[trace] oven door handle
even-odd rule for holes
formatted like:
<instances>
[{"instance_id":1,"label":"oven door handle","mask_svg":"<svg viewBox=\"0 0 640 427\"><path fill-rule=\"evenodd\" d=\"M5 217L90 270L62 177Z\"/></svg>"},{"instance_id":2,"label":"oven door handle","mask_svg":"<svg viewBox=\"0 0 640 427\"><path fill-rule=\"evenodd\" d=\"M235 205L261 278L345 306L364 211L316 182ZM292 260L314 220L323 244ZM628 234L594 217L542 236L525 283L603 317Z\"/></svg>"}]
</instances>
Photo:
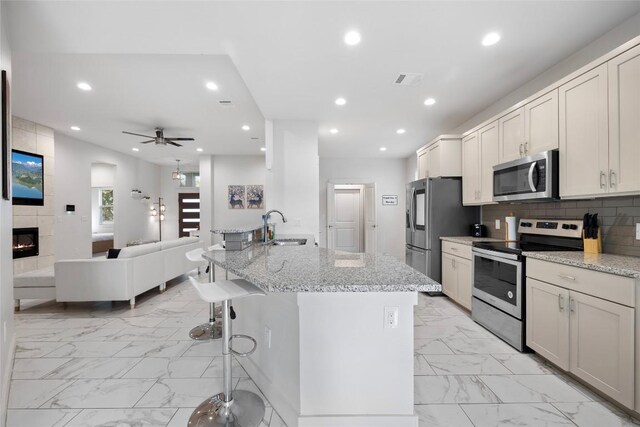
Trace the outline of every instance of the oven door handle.
<instances>
[{"instance_id":1,"label":"oven door handle","mask_svg":"<svg viewBox=\"0 0 640 427\"><path fill-rule=\"evenodd\" d=\"M533 174L535 169L537 165L537 162L532 162L529 168L528 175L528 181L531 191L535 193L537 190L536 186L533 181Z\"/></svg>"},{"instance_id":2,"label":"oven door handle","mask_svg":"<svg viewBox=\"0 0 640 427\"><path fill-rule=\"evenodd\" d=\"M479 257L507 263L515 265L521 264L518 255L509 253L500 253L499 255L494 252L483 249L477 248L472 248L472 254Z\"/></svg>"}]
</instances>

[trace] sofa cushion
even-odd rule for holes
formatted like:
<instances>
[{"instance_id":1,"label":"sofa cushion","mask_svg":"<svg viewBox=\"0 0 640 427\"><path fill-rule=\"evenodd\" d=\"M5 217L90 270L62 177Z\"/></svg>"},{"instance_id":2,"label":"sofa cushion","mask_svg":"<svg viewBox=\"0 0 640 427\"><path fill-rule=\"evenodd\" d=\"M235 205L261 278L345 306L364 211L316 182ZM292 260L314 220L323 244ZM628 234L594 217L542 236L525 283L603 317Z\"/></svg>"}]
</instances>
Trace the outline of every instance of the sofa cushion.
<instances>
[{"instance_id":1,"label":"sofa cushion","mask_svg":"<svg viewBox=\"0 0 640 427\"><path fill-rule=\"evenodd\" d=\"M195 237L181 237L183 238L169 240L160 242L161 248L163 250L172 248L189 244L196 243L200 240L199 239Z\"/></svg>"},{"instance_id":2,"label":"sofa cushion","mask_svg":"<svg viewBox=\"0 0 640 427\"><path fill-rule=\"evenodd\" d=\"M114 259L118 258L121 249L116 249L112 248L108 250L107 257L105 258L110 259Z\"/></svg>"},{"instance_id":3,"label":"sofa cushion","mask_svg":"<svg viewBox=\"0 0 640 427\"><path fill-rule=\"evenodd\" d=\"M160 251L160 243L148 243L144 244L122 248L118 256L119 259L132 258L139 256L148 254Z\"/></svg>"},{"instance_id":4,"label":"sofa cushion","mask_svg":"<svg viewBox=\"0 0 640 427\"><path fill-rule=\"evenodd\" d=\"M37 287L55 287L55 280L54 267L51 266L46 268L19 274L14 276L14 287L18 288Z\"/></svg>"}]
</instances>

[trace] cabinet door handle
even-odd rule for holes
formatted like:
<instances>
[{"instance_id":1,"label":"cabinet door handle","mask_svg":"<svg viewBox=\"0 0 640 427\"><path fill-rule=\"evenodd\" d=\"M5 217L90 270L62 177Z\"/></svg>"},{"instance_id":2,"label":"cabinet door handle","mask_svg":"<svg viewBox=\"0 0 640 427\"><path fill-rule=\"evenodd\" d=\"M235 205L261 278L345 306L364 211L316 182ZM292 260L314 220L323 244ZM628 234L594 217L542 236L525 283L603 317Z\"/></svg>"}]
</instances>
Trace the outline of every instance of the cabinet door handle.
<instances>
[{"instance_id":1,"label":"cabinet door handle","mask_svg":"<svg viewBox=\"0 0 640 427\"><path fill-rule=\"evenodd\" d=\"M570 299L570 312L573 313L575 312L575 300L571 298Z\"/></svg>"},{"instance_id":2,"label":"cabinet door handle","mask_svg":"<svg viewBox=\"0 0 640 427\"><path fill-rule=\"evenodd\" d=\"M558 276L563 279L574 281L577 279L573 276L561 274L558 275Z\"/></svg>"},{"instance_id":3,"label":"cabinet door handle","mask_svg":"<svg viewBox=\"0 0 640 427\"><path fill-rule=\"evenodd\" d=\"M529 151L528 142L525 142L524 146L525 154L528 155Z\"/></svg>"},{"instance_id":4,"label":"cabinet door handle","mask_svg":"<svg viewBox=\"0 0 640 427\"><path fill-rule=\"evenodd\" d=\"M452 265L455 270L456 266L455 258L452 258Z\"/></svg>"},{"instance_id":5,"label":"cabinet door handle","mask_svg":"<svg viewBox=\"0 0 640 427\"><path fill-rule=\"evenodd\" d=\"M522 158L523 155L523 146L522 142L519 146L519 153Z\"/></svg>"},{"instance_id":6,"label":"cabinet door handle","mask_svg":"<svg viewBox=\"0 0 640 427\"><path fill-rule=\"evenodd\" d=\"M600 174L600 188L603 189L606 187L606 179L607 179L606 175L604 171L601 171ZM603 180L604 178L604 182Z\"/></svg>"},{"instance_id":7,"label":"cabinet door handle","mask_svg":"<svg viewBox=\"0 0 640 427\"><path fill-rule=\"evenodd\" d=\"M616 182L617 180L617 177L615 172L611 169L610 168L609 175L609 179L610 187L613 187L617 184L614 182L614 178Z\"/></svg>"},{"instance_id":8,"label":"cabinet door handle","mask_svg":"<svg viewBox=\"0 0 640 427\"><path fill-rule=\"evenodd\" d=\"M560 294L559 293L558 298L559 311L563 311L564 309L564 299L562 295Z\"/></svg>"}]
</instances>

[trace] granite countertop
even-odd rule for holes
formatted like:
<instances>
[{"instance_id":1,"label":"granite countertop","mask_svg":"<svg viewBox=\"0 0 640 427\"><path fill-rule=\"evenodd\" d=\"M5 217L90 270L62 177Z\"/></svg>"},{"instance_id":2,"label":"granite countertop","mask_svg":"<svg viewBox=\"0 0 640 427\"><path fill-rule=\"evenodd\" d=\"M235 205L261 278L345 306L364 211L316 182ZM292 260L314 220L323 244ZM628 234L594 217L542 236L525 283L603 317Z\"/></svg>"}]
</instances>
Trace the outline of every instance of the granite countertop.
<instances>
[{"instance_id":1,"label":"granite countertop","mask_svg":"<svg viewBox=\"0 0 640 427\"><path fill-rule=\"evenodd\" d=\"M580 251L544 252L530 252L524 251L523 255L529 258L537 259L607 273L633 278L640 279L640 257L627 256L601 253L597 254L585 253Z\"/></svg>"},{"instance_id":2,"label":"granite countertop","mask_svg":"<svg viewBox=\"0 0 640 427\"><path fill-rule=\"evenodd\" d=\"M341 252L312 246L265 246L257 244L241 251L215 251L205 252L204 258L240 277L249 281L267 292L436 292L441 290L440 284L391 256L374 254L361 254Z\"/></svg>"},{"instance_id":3,"label":"granite countertop","mask_svg":"<svg viewBox=\"0 0 640 427\"><path fill-rule=\"evenodd\" d=\"M504 241L503 239L499 239L486 237L460 236L447 236L445 237L440 237L441 240L448 241L455 243L462 244L470 246L474 243L479 242L495 242Z\"/></svg>"}]
</instances>

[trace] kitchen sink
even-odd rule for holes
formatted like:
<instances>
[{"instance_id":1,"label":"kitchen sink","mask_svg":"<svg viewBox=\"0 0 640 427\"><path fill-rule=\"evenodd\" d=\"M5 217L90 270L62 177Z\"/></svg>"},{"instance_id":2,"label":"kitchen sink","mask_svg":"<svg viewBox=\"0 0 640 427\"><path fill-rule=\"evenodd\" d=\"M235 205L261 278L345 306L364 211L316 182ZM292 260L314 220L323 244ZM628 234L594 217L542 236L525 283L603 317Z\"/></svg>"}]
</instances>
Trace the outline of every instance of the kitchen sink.
<instances>
[{"instance_id":1,"label":"kitchen sink","mask_svg":"<svg viewBox=\"0 0 640 427\"><path fill-rule=\"evenodd\" d=\"M306 245L307 241L307 239L301 238L302 239L290 238L284 238L280 239L275 239L271 242L273 245L282 246L301 246Z\"/></svg>"}]
</instances>

